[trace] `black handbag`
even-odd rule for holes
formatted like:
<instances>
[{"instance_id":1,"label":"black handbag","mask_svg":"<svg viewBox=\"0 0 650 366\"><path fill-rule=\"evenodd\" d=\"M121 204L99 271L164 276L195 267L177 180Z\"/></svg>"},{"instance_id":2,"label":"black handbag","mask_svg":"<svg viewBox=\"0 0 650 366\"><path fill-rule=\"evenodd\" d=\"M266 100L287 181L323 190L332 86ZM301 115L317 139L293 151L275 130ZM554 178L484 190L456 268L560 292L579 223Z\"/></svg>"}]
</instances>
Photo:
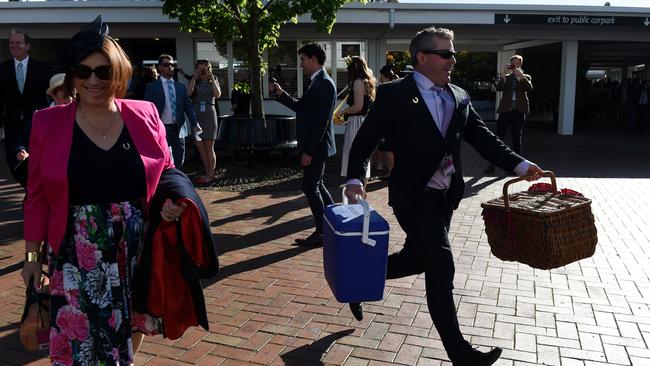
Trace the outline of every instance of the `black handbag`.
<instances>
[{"instance_id":1,"label":"black handbag","mask_svg":"<svg viewBox=\"0 0 650 366\"><path fill-rule=\"evenodd\" d=\"M49 349L50 324L49 299L49 285L41 286L41 290L36 290L33 285L27 286L25 304L21 320L19 334L21 342L26 349L36 352L36 351ZM30 280L31 285L34 280L33 276ZM43 272L44 276L47 277L47 273Z\"/></svg>"}]
</instances>

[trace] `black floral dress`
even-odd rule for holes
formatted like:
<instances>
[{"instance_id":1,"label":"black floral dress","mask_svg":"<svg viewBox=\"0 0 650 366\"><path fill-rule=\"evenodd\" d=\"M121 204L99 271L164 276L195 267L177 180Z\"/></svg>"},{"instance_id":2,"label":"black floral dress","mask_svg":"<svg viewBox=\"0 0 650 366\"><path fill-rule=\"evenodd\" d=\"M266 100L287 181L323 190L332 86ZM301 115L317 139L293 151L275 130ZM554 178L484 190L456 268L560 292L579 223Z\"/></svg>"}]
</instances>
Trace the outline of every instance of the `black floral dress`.
<instances>
[{"instance_id":1,"label":"black floral dress","mask_svg":"<svg viewBox=\"0 0 650 366\"><path fill-rule=\"evenodd\" d=\"M50 310L51 314L50 351L52 365L128 365L133 361L132 332L137 331L150 335L162 333L162 320L148 315L131 312L131 283L137 256L142 248L145 228L144 201L146 190L144 166L125 126L117 142L108 152L97 147L75 123L68 172L70 205L67 231L57 256L50 250L49 256L51 277L50 286Z\"/></svg>"}]
</instances>

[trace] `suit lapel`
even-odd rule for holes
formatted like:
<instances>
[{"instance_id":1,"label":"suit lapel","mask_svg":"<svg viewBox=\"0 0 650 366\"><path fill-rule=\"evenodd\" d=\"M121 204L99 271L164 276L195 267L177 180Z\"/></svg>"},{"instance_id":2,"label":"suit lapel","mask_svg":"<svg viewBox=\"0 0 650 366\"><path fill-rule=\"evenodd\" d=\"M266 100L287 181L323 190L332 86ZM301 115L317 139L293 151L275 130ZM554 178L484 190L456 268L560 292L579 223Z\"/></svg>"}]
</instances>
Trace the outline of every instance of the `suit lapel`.
<instances>
[{"instance_id":1,"label":"suit lapel","mask_svg":"<svg viewBox=\"0 0 650 366\"><path fill-rule=\"evenodd\" d=\"M23 93L24 95L28 91L31 79L32 78L34 77L33 66L32 58L30 56L26 69L25 81L24 84Z\"/></svg>"},{"instance_id":2,"label":"suit lapel","mask_svg":"<svg viewBox=\"0 0 650 366\"><path fill-rule=\"evenodd\" d=\"M310 84L306 91L305 95L309 94L316 86L317 88L318 83L322 82L322 81L324 78L324 69L321 69Z\"/></svg>"},{"instance_id":3,"label":"suit lapel","mask_svg":"<svg viewBox=\"0 0 650 366\"><path fill-rule=\"evenodd\" d=\"M17 81L16 76L16 70L15 59L12 57L10 60L9 65L9 69L11 80L11 84L10 84L14 90L16 94L20 96L21 94L19 90Z\"/></svg>"},{"instance_id":4,"label":"suit lapel","mask_svg":"<svg viewBox=\"0 0 650 366\"><path fill-rule=\"evenodd\" d=\"M422 123L422 128L432 129L436 139L443 140L443 136L437 126L434 119L423 98L412 75L407 77L404 81L406 89L403 97L407 99L402 104L410 106L406 109L410 111L411 119L417 121L418 124Z\"/></svg>"}]
</instances>

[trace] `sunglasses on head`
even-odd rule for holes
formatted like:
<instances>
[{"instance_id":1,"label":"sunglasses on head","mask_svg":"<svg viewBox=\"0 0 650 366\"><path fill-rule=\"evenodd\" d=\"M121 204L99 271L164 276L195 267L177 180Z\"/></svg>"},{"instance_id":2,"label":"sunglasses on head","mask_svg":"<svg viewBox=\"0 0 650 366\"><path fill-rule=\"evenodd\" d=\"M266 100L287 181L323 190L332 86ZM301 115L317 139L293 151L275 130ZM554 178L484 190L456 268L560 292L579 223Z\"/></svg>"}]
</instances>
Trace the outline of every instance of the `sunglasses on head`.
<instances>
[{"instance_id":1,"label":"sunglasses on head","mask_svg":"<svg viewBox=\"0 0 650 366\"><path fill-rule=\"evenodd\" d=\"M80 64L73 67L72 71L72 75L74 78L83 79L83 80L88 79L93 72L97 78L105 81L111 79L112 75L112 70L110 65L102 65L97 67L93 69L83 64Z\"/></svg>"},{"instance_id":2,"label":"sunglasses on head","mask_svg":"<svg viewBox=\"0 0 650 366\"><path fill-rule=\"evenodd\" d=\"M424 50L419 51L425 54L435 54L445 59L450 59L456 55L457 54L455 51L451 50L439 50L428 49Z\"/></svg>"}]
</instances>

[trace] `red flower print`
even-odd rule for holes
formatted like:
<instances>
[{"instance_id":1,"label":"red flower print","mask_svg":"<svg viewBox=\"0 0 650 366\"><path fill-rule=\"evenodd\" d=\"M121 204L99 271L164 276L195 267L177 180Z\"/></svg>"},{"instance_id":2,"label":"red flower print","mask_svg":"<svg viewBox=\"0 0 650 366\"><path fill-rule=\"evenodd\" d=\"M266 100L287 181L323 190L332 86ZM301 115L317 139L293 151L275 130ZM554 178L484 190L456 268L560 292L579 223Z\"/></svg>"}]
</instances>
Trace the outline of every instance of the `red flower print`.
<instances>
[{"instance_id":1,"label":"red flower print","mask_svg":"<svg viewBox=\"0 0 650 366\"><path fill-rule=\"evenodd\" d=\"M71 289L64 292L65 297L68 304L76 308L79 308L79 289L74 288L76 289Z\"/></svg>"},{"instance_id":2,"label":"red flower print","mask_svg":"<svg viewBox=\"0 0 650 366\"><path fill-rule=\"evenodd\" d=\"M60 296L64 295L63 276L62 271L54 270L50 276L49 290L51 296Z\"/></svg>"},{"instance_id":3,"label":"red flower print","mask_svg":"<svg viewBox=\"0 0 650 366\"><path fill-rule=\"evenodd\" d=\"M111 209L112 221L114 222L118 222L122 220L122 210L120 205L118 204L111 204Z\"/></svg>"},{"instance_id":4,"label":"red flower print","mask_svg":"<svg viewBox=\"0 0 650 366\"><path fill-rule=\"evenodd\" d=\"M50 352L51 362L67 366L71 366L73 363L72 354L72 350L70 344L63 333L59 333L55 328L51 328L50 333Z\"/></svg>"},{"instance_id":5,"label":"red flower print","mask_svg":"<svg viewBox=\"0 0 650 366\"><path fill-rule=\"evenodd\" d=\"M70 305L67 305L60 308L57 314L56 320L56 324L67 338L71 340L75 339L79 341L83 341L88 337L89 329L89 324L87 315Z\"/></svg>"},{"instance_id":6,"label":"red flower print","mask_svg":"<svg viewBox=\"0 0 650 366\"><path fill-rule=\"evenodd\" d=\"M76 248L78 260L80 268L90 271L96 268L97 260L101 258L101 253L96 245L88 242L84 240L80 240L76 242Z\"/></svg>"}]
</instances>

